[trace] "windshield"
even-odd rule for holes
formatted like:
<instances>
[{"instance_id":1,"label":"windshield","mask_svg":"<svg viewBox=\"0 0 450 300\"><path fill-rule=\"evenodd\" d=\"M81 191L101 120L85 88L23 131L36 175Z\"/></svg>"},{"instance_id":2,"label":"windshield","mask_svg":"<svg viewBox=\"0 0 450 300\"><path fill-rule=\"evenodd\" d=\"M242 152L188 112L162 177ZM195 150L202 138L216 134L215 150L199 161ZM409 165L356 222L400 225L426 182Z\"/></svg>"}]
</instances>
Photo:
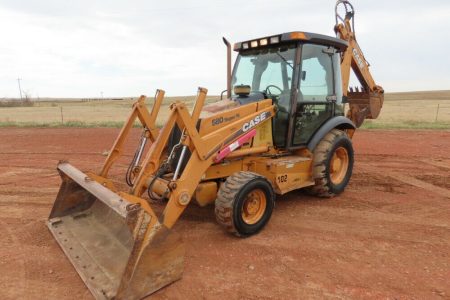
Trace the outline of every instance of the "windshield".
<instances>
[{"instance_id":1,"label":"windshield","mask_svg":"<svg viewBox=\"0 0 450 300\"><path fill-rule=\"evenodd\" d=\"M234 69L232 81L232 86L242 85L246 85L250 86L252 92L262 92L269 96L272 95L279 95L285 93L289 94L291 86L295 53L296 44L260 49L246 51L239 54Z\"/></svg>"}]
</instances>

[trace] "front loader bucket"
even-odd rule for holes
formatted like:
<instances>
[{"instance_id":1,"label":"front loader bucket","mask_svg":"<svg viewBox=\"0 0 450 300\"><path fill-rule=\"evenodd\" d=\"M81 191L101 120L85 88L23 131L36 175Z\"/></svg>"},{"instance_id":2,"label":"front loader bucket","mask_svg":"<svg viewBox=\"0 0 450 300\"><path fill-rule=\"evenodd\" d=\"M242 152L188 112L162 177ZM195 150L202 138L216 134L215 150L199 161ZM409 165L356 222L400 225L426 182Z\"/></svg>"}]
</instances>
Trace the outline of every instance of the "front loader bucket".
<instances>
[{"instance_id":1,"label":"front loader bucket","mask_svg":"<svg viewBox=\"0 0 450 300\"><path fill-rule=\"evenodd\" d=\"M58 170L63 180L48 221L48 227L58 243L96 299L140 299L181 278L183 270L184 252L184 245L179 235L172 232L162 225L139 205L130 202L88 177L83 173L66 162L58 164Z\"/></svg>"}]
</instances>

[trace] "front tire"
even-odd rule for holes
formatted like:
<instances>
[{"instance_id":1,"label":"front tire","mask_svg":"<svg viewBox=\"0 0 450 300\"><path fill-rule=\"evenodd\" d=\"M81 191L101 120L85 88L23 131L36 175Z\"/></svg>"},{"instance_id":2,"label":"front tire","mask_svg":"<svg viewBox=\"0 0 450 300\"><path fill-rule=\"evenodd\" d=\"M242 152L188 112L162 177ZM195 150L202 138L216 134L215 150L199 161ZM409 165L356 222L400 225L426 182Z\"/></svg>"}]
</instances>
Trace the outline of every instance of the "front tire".
<instances>
[{"instance_id":1,"label":"front tire","mask_svg":"<svg viewBox=\"0 0 450 300\"><path fill-rule=\"evenodd\" d=\"M229 176L225 182L220 187L217 198L215 202L215 213L218 223L229 232L237 236L244 237L252 235L257 233L266 225L270 218L274 207L274 193L271 184L263 177L255 173L242 171Z\"/></svg>"},{"instance_id":2,"label":"front tire","mask_svg":"<svg viewBox=\"0 0 450 300\"><path fill-rule=\"evenodd\" d=\"M332 197L343 192L348 184L352 174L354 159L354 153L351 140L343 130L333 129L326 135L314 150L313 167L313 177L315 185L307 189L310 194L322 197Z\"/></svg>"}]
</instances>

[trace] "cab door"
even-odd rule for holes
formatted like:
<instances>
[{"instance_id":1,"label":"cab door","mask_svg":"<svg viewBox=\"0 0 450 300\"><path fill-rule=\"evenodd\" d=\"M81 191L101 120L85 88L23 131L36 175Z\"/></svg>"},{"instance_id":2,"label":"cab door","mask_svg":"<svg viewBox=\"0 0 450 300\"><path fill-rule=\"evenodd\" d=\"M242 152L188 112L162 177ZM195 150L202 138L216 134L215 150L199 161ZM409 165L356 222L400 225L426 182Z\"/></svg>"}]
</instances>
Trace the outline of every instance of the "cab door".
<instances>
[{"instance_id":1,"label":"cab door","mask_svg":"<svg viewBox=\"0 0 450 300\"><path fill-rule=\"evenodd\" d=\"M307 44L303 44L301 52L301 58L298 84L297 103L292 141L292 147L297 147L305 145L319 128L328 120L335 115L336 109L340 110L342 97L342 85L340 79L340 67L339 54L335 53L334 48L319 45Z\"/></svg>"}]
</instances>

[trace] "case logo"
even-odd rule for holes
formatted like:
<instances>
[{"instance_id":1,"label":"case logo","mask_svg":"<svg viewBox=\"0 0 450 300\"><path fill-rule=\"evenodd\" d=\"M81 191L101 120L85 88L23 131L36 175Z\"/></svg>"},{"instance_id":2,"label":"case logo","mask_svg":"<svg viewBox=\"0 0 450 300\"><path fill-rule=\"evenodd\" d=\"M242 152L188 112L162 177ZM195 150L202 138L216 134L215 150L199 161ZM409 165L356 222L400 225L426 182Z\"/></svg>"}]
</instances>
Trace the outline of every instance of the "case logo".
<instances>
[{"instance_id":1,"label":"case logo","mask_svg":"<svg viewBox=\"0 0 450 300\"><path fill-rule=\"evenodd\" d=\"M265 120L270 116L270 112L264 112L258 115L253 119L248 122L244 123L242 129L243 132L247 132L250 129L254 127Z\"/></svg>"},{"instance_id":2,"label":"case logo","mask_svg":"<svg viewBox=\"0 0 450 300\"><path fill-rule=\"evenodd\" d=\"M364 67L364 63L361 57L361 56L356 48L353 48L353 53L355 57L355 61L356 60L358 65L360 69L363 69Z\"/></svg>"}]
</instances>

